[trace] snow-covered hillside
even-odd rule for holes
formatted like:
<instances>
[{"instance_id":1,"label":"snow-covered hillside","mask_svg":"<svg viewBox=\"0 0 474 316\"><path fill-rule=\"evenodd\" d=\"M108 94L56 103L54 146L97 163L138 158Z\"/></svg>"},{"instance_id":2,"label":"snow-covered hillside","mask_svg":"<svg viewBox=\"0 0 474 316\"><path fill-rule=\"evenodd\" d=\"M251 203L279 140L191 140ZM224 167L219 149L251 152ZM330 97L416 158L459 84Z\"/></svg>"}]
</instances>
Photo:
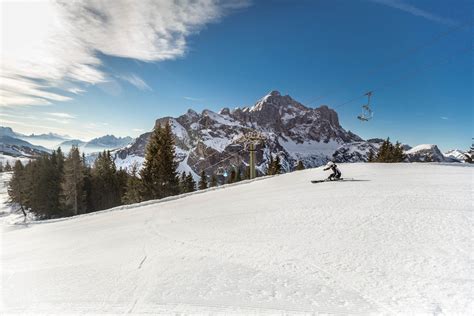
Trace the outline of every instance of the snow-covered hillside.
<instances>
[{"instance_id":1,"label":"snow-covered hillside","mask_svg":"<svg viewBox=\"0 0 474 316\"><path fill-rule=\"evenodd\" d=\"M2 234L1 269L2 313L67 313L71 314L189 312L222 312L279 314L285 311L292 314L312 312L346 314L469 314L474 309L472 263L473 246L472 185L473 169L468 165L408 164L341 164L344 177L354 177L357 181L311 184L310 180L328 175L319 168L267 178L160 202L147 202L140 206L102 212L27 226L4 227Z\"/></svg>"}]
</instances>

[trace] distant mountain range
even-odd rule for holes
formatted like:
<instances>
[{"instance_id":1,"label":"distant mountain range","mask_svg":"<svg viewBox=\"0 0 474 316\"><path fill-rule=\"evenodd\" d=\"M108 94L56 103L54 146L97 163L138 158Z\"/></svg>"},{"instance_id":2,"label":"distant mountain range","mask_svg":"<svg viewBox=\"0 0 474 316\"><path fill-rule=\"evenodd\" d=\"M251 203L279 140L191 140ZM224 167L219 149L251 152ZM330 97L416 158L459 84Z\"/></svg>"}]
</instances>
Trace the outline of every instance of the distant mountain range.
<instances>
[{"instance_id":1,"label":"distant mountain range","mask_svg":"<svg viewBox=\"0 0 474 316\"><path fill-rule=\"evenodd\" d=\"M248 164L248 149L241 141L242 136L250 132L257 132L265 138L265 143L256 145L256 152L259 172L263 173L270 155L279 155L284 171L292 171L298 161L302 161L306 167L320 166L330 160L338 162L363 162L368 160L368 155L371 150L376 153L384 139L373 139L365 140L350 131L345 130L339 123L338 114L327 106L312 108L307 107L287 95L283 96L277 91L272 91L250 107L230 109L225 107L218 113L208 110L198 113L191 109L177 118L165 117L156 120L155 127L170 122L175 140L178 164L178 171L190 172L196 177L204 169L208 174L222 172L231 168L239 168L243 170ZM108 135L93 139L87 142L55 134L31 135L27 136L14 132L10 127L0 127L0 139L2 152L12 155L33 155L61 146L64 151L68 151L71 146L77 146L88 155L88 162L92 164L98 152L105 149L112 150L118 167L126 168L134 163L143 164L146 147L152 131L147 132L134 139L127 137L122 138ZM453 150L443 154L436 145L420 145L414 147L403 145L408 162L432 161L437 162L459 162L464 160L465 152L461 150ZM41 146L40 138L43 142L54 140L55 146Z\"/></svg>"},{"instance_id":2,"label":"distant mountain range","mask_svg":"<svg viewBox=\"0 0 474 316\"><path fill-rule=\"evenodd\" d=\"M34 135L36 134L26 135L15 132L12 128L0 126L0 154L9 156L33 158L39 155L49 153L54 149L61 147L64 152L69 151L72 146L78 146L82 152L89 153L106 150L112 150L126 146L132 142L134 138L128 137L116 137L113 135L107 135L93 139L89 141L85 141L74 139L66 135L62 135L51 133Z\"/></svg>"},{"instance_id":3,"label":"distant mountain range","mask_svg":"<svg viewBox=\"0 0 474 316\"><path fill-rule=\"evenodd\" d=\"M175 138L176 150L180 171L192 172L195 176L203 169L208 173L220 173L222 169L237 168L244 169L248 164L248 152L239 140L247 132L256 131L265 137L265 146L257 145L258 170L263 173L270 155L277 155L281 158L283 169L288 172L293 169L298 161L302 161L306 167L320 166L330 160L341 162L367 162L369 150L377 151L384 139L375 139L365 140L340 125L337 113L326 106L315 108L308 108L287 95L283 96L277 91L272 91L253 106L233 109L224 108L217 113L207 109L200 113L190 110L177 118L167 117L157 119L155 126L170 122ZM134 163L143 164L146 147L151 131L141 135L130 145L115 152L116 164L124 168ZM443 155L436 145L423 145L412 148L408 145L403 145L408 161L429 161L448 162L463 161L457 157Z\"/></svg>"}]
</instances>

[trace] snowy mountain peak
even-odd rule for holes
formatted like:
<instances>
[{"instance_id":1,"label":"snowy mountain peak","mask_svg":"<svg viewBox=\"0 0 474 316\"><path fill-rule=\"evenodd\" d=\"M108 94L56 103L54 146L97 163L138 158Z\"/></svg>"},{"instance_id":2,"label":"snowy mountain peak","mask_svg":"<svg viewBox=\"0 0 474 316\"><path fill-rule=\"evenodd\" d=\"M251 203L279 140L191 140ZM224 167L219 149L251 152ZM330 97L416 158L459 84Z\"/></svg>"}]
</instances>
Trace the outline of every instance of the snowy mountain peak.
<instances>
[{"instance_id":1,"label":"snowy mountain peak","mask_svg":"<svg viewBox=\"0 0 474 316\"><path fill-rule=\"evenodd\" d=\"M113 135L106 135L101 137L90 140L92 141L87 142L86 147L110 148L117 148L125 146L131 143L133 139L129 136L125 137L117 137Z\"/></svg>"},{"instance_id":2,"label":"snowy mountain peak","mask_svg":"<svg viewBox=\"0 0 474 316\"><path fill-rule=\"evenodd\" d=\"M9 127L0 126L0 136L4 136L15 137L21 136L21 134L19 134L13 131L13 129Z\"/></svg>"},{"instance_id":3,"label":"snowy mountain peak","mask_svg":"<svg viewBox=\"0 0 474 316\"><path fill-rule=\"evenodd\" d=\"M469 152L458 149L453 149L455 150L450 150L444 153L444 155L446 158L459 160L460 161L465 161L468 156L468 153Z\"/></svg>"},{"instance_id":4,"label":"snowy mountain peak","mask_svg":"<svg viewBox=\"0 0 474 316\"><path fill-rule=\"evenodd\" d=\"M325 106L315 109L309 108L291 98L289 95L282 96L279 91L272 91L252 107L230 109L225 107L217 113L207 109L199 113L189 110L185 114L175 118L165 117L157 120L155 124L160 125L170 121L175 139L176 151L180 164L177 170L198 173L203 170L211 174L216 168L232 165L239 167L243 170L248 163L248 154L237 140L244 134L250 131L258 131L267 137L266 146L258 149L257 156L260 171L263 172L270 153L280 155L285 170L291 170L298 160L302 160L307 167L316 166L327 162L338 147L347 142L363 141L360 137L343 129L339 124L337 112ZM122 165L134 157L144 157L146 146L150 133L145 133L136 139L132 145L117 152L118 165ZM221 166L219 161L225 161Z\"/></svg>"},{"instance_id":5,"label":"snowy mountain peak","mask_svg":"<svg viewBox=\"0 0 474 316\"><path fill-rule=\"evenodd\" d=\"M443 162L448 161L436 145L430 144L421 144L416 146L405 152L406 155L409 161L418 162L425 162L430 161Z\"/></svg>"}]
</instances>

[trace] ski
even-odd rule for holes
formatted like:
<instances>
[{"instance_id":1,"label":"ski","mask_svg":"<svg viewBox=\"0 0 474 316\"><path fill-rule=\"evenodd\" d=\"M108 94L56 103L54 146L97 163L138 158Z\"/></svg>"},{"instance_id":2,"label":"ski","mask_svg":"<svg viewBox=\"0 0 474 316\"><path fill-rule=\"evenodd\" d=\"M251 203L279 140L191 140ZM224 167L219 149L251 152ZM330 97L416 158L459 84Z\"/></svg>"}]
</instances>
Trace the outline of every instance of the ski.
<instances>
[{"instance_id":1,"label":"ski","mask_svg":"<svg viewBox=\"0 0 474 316\"><path fill-rule=\"evenodd\" d=\"M330 182L347 181L357 181L353 178L339 178L341 179L333 180L326 179L320 180L311 180L311 183L317 183Z\"/></svg>"}]
</instances>

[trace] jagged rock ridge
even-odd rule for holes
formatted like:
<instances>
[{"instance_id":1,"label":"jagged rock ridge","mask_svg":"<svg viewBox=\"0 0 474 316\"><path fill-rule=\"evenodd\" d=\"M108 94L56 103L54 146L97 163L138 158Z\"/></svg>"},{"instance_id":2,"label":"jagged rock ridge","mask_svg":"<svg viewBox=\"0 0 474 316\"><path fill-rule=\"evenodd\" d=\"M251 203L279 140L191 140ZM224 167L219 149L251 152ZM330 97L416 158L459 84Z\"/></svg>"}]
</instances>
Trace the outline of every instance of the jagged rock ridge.
<instances>
[{"instance_id":1,"label":"jagged rock ridge","mask_svg":"<svg viewBox=\"0 0 474 316\"><path fill-rule=\"evenodd\" d=\"M176 118L166 117L157 120L155 126L170 122L175 136L177 156L180 162L179 171L191 171L196 174L203 170L210 174L221 168L239 167L243 169L248 163L248 153L238 140L246 133L252 131L258 131L266 137L265 146L257 146L257 154L258 168L262 173L270 154L278 154L282 160L283 169L287 171L292 170L298 160L302 160L306 167L314 167L325 163L330 159L337 148L347 143L363 141L360 137L344 129L340 126L337 113L325 105L315 109L307 107L288 96L283 96L277 91L272 91L251 107L237 108L232 110L225 108L217 113L210 110L205 110L200 114L192 110ZM151 132L140 135L130 146L116 152L116 161L119 166L124 166L134 160L142 162L146 146Z\"/></svg>"}]
</instances>

